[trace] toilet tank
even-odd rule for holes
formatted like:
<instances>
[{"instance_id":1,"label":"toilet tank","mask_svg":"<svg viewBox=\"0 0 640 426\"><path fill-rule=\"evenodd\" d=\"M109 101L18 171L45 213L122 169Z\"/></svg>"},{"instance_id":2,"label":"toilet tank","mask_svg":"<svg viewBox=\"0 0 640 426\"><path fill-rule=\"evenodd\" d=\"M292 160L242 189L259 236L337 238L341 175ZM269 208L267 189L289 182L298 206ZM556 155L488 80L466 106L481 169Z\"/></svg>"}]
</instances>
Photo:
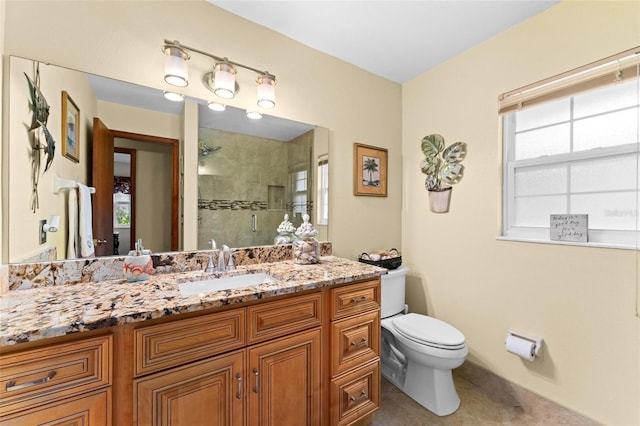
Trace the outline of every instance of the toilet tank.
<instances>
[{"instance_id":1,"label":"toilet tank","mask_svg":"<svg viewBox=\"0 0 640 426\"><path fill-rule=\"evenodd\" d=\"M408 268L404 266L402 266L394 270L389 270L387 274L381 276L381 317L384 318L391 316L404 311L405 305L405 281Z\"/></svg>"}]
</instances>

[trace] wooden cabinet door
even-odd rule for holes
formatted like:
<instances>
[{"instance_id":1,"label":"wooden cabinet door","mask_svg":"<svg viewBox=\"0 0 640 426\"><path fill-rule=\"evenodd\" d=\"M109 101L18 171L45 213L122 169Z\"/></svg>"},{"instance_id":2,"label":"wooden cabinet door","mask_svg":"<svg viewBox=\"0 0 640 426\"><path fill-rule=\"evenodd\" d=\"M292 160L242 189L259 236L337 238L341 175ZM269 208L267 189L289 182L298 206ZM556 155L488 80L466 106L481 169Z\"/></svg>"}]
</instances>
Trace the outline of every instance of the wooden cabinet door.
<instances>
[{"instance_id":1,"label":"wooden cabinet door","mask_svg":"<svg viewBox=\"0 0 640 426\"><path fill-rule=\"evenodd\" d=\"M145 377L134 381L134 395L136 402L137 424L141 426L194 426L198 425L217 426L242 426L245 389L242 378L243 369L245 362L245 351L241 350L225 355L212 358Z\"/></svg>"},{"instance_id":2,"label":"wooden cabinet door","mask_svg":"<svg viewBox=\"0 0 640 426\"><path fill-rule=\"evenodd\" d=\"M249 348L249 368L247 375L249 390L249 425L274 426L311 426L320 424L321 381L320 370L320 344L321 334L319 329L314 329L255 346Z\"/></svg>"}]
</instances>

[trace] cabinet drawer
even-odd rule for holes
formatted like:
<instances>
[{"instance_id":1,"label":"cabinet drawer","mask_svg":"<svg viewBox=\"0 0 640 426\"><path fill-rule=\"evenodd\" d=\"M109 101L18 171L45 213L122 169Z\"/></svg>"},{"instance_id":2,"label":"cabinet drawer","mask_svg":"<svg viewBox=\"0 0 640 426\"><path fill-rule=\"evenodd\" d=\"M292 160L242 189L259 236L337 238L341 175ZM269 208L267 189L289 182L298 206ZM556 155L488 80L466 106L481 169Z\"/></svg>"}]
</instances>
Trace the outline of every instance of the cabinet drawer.
<instances>
[{"instance_id":1,"label":"cabinet drawer","mask_svg":"<svg viewBox=\"0 0 640 426\"><path fill-rule=\"evenodd\" d=\"M156 325L135 329L135 345L136 359L135 372L137 376L201 359L229 350L245 346L245 309L236 309L231 311L217 313Z\"/></svg>"},{"instance_id":2,"label":"cabinet drawer","mask_svg":"<svg viewBox=\"0 0 640 426\"><path fill-rule=\"evenodd\" d=\"M380 279L337 288L331 290L332 312L332 319L337 319L365 312L370 310L379 309L380 305Z\"/></svg>"},{"instance_id":3,"label":"cabinet drawer","mask_svg":"<svg viewBox=\"0 0 640 426\"><path fill-rule=\"evenodd\" d=\"M349 369L365 363L379 356L380 340L380 324L379 311L374 311L352 317L332 323L331 346L331 371L332 375L337 375L343 373Z\"/></svg>"},{"instance_id":4,"label":"cabinet drawer","mask_svg":"<svg viewBox=\"0 0 640 426\"><path fill-rule=\"evenodd\" d=\"M6 355L0 356L0 415L21 410L62 398L96 389L111 384L111 360L112 336L103 336L63 343Z\"/></svg>"},{"instance_id":5,"label":"cabinet drawer","mask_svg":"<svg viewBox=\"0 0 640 426\"><path fill-rule=\"evenodd\" d=\"M379 360L376 360L357 369L352 372L331 380L331 424L336 426L346 425L377 410L380 404L379 394L380 384Z\"/></svg>"},{"instance_id":6,"label":"cabinet drawer","mask_svg":"<svg viewBox=\"0 0 640 426\"><path fill-rule=\"evenodd\" d=\"M111 425L111 390L108 388L100 391L65 400L57 403L52 403L9 416L0 418L0 423L4 426L21 426L30 425L65 426L69 425L96 426L107 426Z\"/></svg>"},{"instance_id":7,"label":"cabinet drawer","mask_svg":"<svg viewBox=\"0 0 640 426\"><path fill-rule=\"evenodd\" d=\"M322 318L321 317L321 293L318 292L304 296L298 296L282 300L255 305L248 308L249 325L248 343L254 343L282 336L313 327L321 325Z\"/></svg>"}]
</instances>

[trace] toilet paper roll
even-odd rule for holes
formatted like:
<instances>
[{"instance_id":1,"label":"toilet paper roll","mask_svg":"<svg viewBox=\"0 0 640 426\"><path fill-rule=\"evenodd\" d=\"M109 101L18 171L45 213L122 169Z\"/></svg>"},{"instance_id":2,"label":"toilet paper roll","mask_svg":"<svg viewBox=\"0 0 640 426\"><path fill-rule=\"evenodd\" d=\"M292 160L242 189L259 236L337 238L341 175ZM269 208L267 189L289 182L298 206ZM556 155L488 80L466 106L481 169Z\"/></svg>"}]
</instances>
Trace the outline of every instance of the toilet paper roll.
<instances>
[{"instance_id":1,"label":"toilet paper roll","mask_svg":"<svg viewBox=\"0 0 640 426\"><path fill-rule=\"evenodd\" d=\"M535 355L536 343L526 339L521 338L517 336L509 334L506 340L506 347L507 351L515 354L526 360L531 361L535 360Z\"/></svg>"}]
</instances>

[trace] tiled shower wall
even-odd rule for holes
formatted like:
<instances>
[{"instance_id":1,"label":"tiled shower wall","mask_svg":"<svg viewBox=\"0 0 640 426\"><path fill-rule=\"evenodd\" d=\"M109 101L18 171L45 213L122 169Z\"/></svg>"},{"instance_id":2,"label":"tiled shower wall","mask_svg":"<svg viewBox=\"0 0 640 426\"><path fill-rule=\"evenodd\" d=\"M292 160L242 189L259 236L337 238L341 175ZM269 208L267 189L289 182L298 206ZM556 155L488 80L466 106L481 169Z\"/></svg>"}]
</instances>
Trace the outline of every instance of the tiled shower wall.
<instances>
[{"instance_id":1,"label":"tiled shower wall","mask_svg":"<svg viewBox=\"0 0 640 426\"><path fill-rule=\"evenodd\" d=\"M292 190L289 173L305 167L308 171L308 197L311 198L313 132L309 132L291 141L286 142L212 129L199 128L199 140L211 147L221 147L205 156L199 156L198 183L198 249L210 248L208 241L212 238L220 245L225 244L231 247L242 247L272 244L278 226L287 212L296 227L302 222L300 215L293 217L290 204ZM252 215L256 215L256 231L252 229Z\"/></svg>"}]
</instances>

